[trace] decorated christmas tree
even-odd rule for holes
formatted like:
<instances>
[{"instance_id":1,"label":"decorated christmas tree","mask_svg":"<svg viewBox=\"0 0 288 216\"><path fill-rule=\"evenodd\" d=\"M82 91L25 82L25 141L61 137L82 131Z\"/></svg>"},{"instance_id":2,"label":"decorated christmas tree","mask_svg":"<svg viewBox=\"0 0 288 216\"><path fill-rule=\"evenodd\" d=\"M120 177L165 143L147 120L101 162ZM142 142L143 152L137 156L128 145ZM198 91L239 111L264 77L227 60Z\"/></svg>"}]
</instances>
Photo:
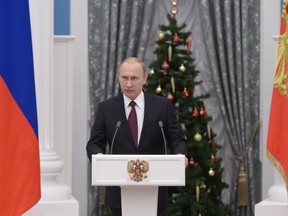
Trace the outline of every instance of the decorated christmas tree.
<instances>
[{"instance_id":1,"label":"decorated christmas tree","mask_svg":"<svg viewBox=\"0 0 288 216\"><path fill-rule=\"evenodd\" d=\"M155 56L155 60L149 65L150 71L149 78L145 87L146 91L166 97L173 102L182 130L184 136L187 140L188 148L189 165L186 169L186 187L171 187L170 196L169 215L174 216L181 215L186 216L221 216L232 215L230 208L222 202L221 197L222 191L229 186L223 180L223 169L221 165L221 158L217 157L217 151L221 148L215 141L216 135L208 123L213 119L206 113L205 100L210 97L208 94L195 96L194 91L196 86L203 82L194 80L199 73L194 64L194 60L190 50L192 42L191 32L185 32L186 23L178 26L176 18L177 8L177 4L172 4L172 15L167 16L169 23L168 25L160 25L159 28L158 40L156 42L157 46L154 52Z\"/></svg>"}]
</instances>

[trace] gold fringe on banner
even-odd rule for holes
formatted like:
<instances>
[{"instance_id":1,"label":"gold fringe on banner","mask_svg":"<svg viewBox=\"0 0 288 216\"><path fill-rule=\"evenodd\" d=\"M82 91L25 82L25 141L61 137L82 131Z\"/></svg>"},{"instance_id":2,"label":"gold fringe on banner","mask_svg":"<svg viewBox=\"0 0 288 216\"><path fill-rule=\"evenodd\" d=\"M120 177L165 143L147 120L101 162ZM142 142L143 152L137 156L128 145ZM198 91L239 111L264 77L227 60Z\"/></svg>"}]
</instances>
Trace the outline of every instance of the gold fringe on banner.
<instances>
[{"instance_id":1,"label":"gold fringe on banner","mask_svg":"<svg viewBox=\"0 0 288 216\"><path fill-rule=\"evenodd\" d=\"M276 160L272 154L267 150L266 153L267 157L276 168L277 170L281 175L285 183L286 187L286 191L288 191L288 180L284 170L280 163L279 164L278 160Z\"/></svg>"}]
</instances>

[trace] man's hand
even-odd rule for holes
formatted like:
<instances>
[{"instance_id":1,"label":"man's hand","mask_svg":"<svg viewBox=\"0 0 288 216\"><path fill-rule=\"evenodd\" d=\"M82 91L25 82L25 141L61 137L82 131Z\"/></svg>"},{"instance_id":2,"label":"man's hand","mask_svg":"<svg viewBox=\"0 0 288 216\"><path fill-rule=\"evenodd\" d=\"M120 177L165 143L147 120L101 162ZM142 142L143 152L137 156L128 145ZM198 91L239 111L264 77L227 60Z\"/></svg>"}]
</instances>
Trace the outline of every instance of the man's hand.
<instances>
[{"instance_id":1,"label":"man's hand","mask_svg":"<svg viewBox=\"0 0 288 216\"><path fill-rule=\"evenodd\" d=\"M185 169L188 165L188 160L186 156L185 159Z\"/></svg>"}]
</instances>

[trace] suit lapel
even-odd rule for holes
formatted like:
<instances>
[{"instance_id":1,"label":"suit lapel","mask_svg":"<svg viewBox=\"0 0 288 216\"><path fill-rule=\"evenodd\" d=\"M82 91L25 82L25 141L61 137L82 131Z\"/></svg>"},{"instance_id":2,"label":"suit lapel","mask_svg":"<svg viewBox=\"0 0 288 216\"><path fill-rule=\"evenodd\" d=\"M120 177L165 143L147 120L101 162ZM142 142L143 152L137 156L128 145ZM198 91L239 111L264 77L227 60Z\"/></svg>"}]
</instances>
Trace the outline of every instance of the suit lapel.
<instances>
[{"instance_id":1,"label":"suit lapel","mask_svg":"<svg viewBox=\"0 0 288 216\"><path fill-rule=\"evenodd\" d=\"M151 119L153 118L154 106L154 98L153 96L149 94L144 92L145 100L145 104L144 117L142 130L140 139L139 143L139 147L141 145L143 145L145 137L147 133L147 128L148 130L150 123L151 125Z\"/></svg>"}]
</instances>

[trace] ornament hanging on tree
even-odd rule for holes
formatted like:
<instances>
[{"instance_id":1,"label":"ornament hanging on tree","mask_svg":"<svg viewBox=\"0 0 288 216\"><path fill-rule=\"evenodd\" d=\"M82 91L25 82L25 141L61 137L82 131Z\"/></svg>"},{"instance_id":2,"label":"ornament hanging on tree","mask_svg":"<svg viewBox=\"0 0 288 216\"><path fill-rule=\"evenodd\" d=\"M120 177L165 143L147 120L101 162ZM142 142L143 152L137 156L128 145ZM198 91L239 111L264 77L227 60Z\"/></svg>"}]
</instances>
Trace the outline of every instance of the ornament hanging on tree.
<instances>
[{"instance_id":1,"label":"ornament hanging on tree","mask_svg":"<svg viewBox=\"0 0 288 216\"><path fill-rule=\"evenodd\" d=\"M190 37L187 42L187 54L189 55L191 47L192 41L192 40Z\"/></svg>"},{"instance_id":2,"label":"ornament hanging on tree","mask_svg":"<svg viewBox=\"0 0 288 216\"><path fill-rule=\"evenodd\" d=\"M208 171L209 176L214 176L215 174L215 170L214 172L213 168L210 168L209 173Z\"/></svg>"},{"instance_id":3,"label":"ornament hanging on tree","mask_svg":"<svg viewBox=\"0 0 288 216\"><path fill-rule=\"evenodd\" d=\"M196 106L193 110L192 115L195 119L196 118L198 117L198 110Z\"/></svg>"},{"instance_id":4,"label":"ornament hanging on tree","mask_svg":"<svg viewBox=\"0 0 288 216\"><path fill-rule=\"evenodd\" d=\"M169 92L167 96L167 99L172 100L173 100L174 96Z\"/></svg>"},{"instance_id":5,"label":"ornament hanging on tree","mask_svg":"<svg viewBox=\"0 0 288 216\"><path fill-rule=\"evenodd\" d=\"M168 74L167 73L167 69L169 68L169 66L166 60L166 56L162 65L162 67L164 70L164 75Z\"/></svg>"},{"instance_id":6,"label":"ornament hanging on tree","mask_svg":"<svg viewBox=\"0 0 288 216\"><path fill-rule=\"evenodd\" d=\"M162 31L160 32L159 32L158 36L159 40L160 40L164 39L165 35Z\"/></svg>"},{"instance_id":7,"label":"ornament hanging on tree","mask_svg":"<svg viewBox=\"0 0 288 216\"><path fill-rule=\"evenodd\" d=\"M199 112L200 116L203 116L201 117L205 116L206 113L204 109L202 107Z\"/></svg>"},{"instance_id":8,"label":"ornament hanging on tree","mask_svg":"<svg viewBox=\"0 0 288 216\"><path fill-rule=\"evenodd\" d=\"M172 58L172 49L171 45L169 45L168 50L168 61L171 62Z\"/></svg>"},{"instance_id":9,"label":"ornament hanging on tree","mask_svg":"<svg viewBox=\"0 0 288 216\"><path fill-rule=\"evenodd\" d=\"M206 189L206 185L203 181L200 187L201 188Z\"/></svg>"},{"instance_id":10,"label":"ornament hanging on tree","mask_svg":"<svg viewBox=\"0 0 288 216\"><path fill-rule=\"evenodd\" d=\"M211 162L214 163L216 162L216 159L213 153L211 156Z\"/></svg>"},{"instance_id":11,"label":"ornament hanging on tree","mask_svg":"<svg viewBox=\"0 0 288 216\"><path fill-rule=\"evenodd\" d=\"M184 97L188 97L189 95L189 93L186 87L185 87L183 91L183 93Z\"/></svg>"},{"instance_id":12,"label":"ornament hanging on tree","mask_svg":"<svg viewBox=\"0 0 288 216\"><path fill-rule=\"evenodd\" d=\"M183 62L179 68L179 69L181 72L185 72L186 70L185 65L184 67Z\"/></svg>"},{"instance_id":13,"label":"ornament hanging on tree","mask_svg":"<svg viewBox=\"0 0 288 216\"><path fill-rule=\"evenodd\" d=\"M175 93L175 83L174 78L172 75L170 82L171 81L172 94L173 93Z\"/></svg>"},{"instance_id":14,"label":"ornament hanging on tree","mask_svg":"<svg viewBox=\"0 0 288 216\"><path fill-rule=\"evenodd\" d=\"M196 201L199 202L200 196L200 188L198 184L196 187Z\"/></svg>"},{"instance_id":15,"label":"ornament hanging on tree","mask_svg":"<svg viewBox=\"0 0 288 216\"><path fill-rule=\"evenodd\" d=\"M207 122L207 130L208 138L211 139L211 129L209 124Z\"/></svg>"},{"instance_id":16,"label":"ornament hanging on tree","mask_svg":"<svg viewBox=\"0 0 288 216\"><path fill-rule=\"evenodd\" d=\"M196 163L193 159L192 157L191 160L189 162L190 167L195 167Z\"/></svg>"},{"instance_id":17,"label":"ornament hanging on tree","mask_svg":"<svg viewBox=\"0 0 288 216\"><path fill-rule=\"evenodd\" d=\"M160 83L156 89L156 93L161 93L162 90L160 85Z\"/></svg>"},{"instance_id":18,"label":"ornament hanging on tree","mask_svg":"<svg viewBox=\"0 0 288 216\"><path fill-rule=\"evenodd\" d=\"M153 75L155 74L154 68L153 67L150 71L150 74Z\"/></svg>"},{"instance_id":19,"label":"ornament hanging on tree","mask_svg":"<svg viewBox=\"0 0 288 216\"><path fill-rule=\"evenodd\" d=\"M197 141L201 141L202 139L202 135L201 134L197 132L194 136L194 140Z\"/></svg>"},{"instance_id":20,"label":"ornament hanging on tree","mask_svg":"<svg viewBox=\"0 0 288 216\"><path fill-rule=\"evenodd\" d=\"M176 45L179 41L179 37L177 33L175 33L173 37L173 41Z\"/></svg>"},{"instance_id":21,"label":"ornament hanging on tree","mask_svg":"<svg viewBox=\"0 0 288 216\"><path fill-rule=\"evenodd\" d=\"M215 148L216 145L215 140L216 139L212 139L211 142L211 147L214 148Z\"/></svg>"}]
</instances>

